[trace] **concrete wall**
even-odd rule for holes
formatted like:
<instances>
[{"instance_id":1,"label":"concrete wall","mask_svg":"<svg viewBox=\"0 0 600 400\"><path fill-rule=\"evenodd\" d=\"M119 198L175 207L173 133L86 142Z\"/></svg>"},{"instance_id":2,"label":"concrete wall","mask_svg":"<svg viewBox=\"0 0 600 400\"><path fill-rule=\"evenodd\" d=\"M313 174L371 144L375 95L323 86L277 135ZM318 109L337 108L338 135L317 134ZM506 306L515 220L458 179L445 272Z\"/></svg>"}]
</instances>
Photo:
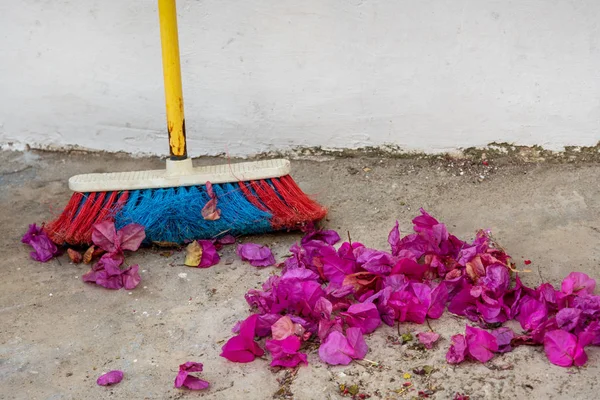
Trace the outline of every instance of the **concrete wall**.
<instances>
[{"instance_id":1,"label":"concrete wall","mask_svg":"<svg viewBox=\"0 0 600 400\"><path fill-rule=\"evenodd\" d=\"M565 145L595 145L600 139L600 1L596 0L237 0L178 0L186 117L190 151L193 155L225 153L244 155L299 146L347 148L393 144L407 150L440 152L498 141L557 149ZM155 0L0 0L0 143L13 142L41 146L79 145L88 148L115 151L167 154L158 22Z\"/></svg>"}]
</instances>

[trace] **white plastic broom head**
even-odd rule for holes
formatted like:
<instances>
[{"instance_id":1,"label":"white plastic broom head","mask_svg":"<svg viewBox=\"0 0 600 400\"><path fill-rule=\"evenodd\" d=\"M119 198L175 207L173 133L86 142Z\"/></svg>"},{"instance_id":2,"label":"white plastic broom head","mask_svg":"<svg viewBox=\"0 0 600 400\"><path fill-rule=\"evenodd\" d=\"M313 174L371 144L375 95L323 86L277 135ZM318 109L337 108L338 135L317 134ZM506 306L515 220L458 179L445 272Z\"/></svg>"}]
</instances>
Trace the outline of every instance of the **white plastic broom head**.
<instances>
[{"instance_id":1,"label":"white plastic broom head","mask_svg":"<svg viewBox=\"0 0 600 400\"><path fill-rule=\"evenodd\" d=\"M193 167L191 158L179 161L167 160L167 168L163 170L132 171L128 172L84 174L74 176L69 179L69 188L76 192L100 192L147 189L205 185L207 181L214 184L233 182L269 179L284 176L290 174L290 161L285 159L279 159L208 166Z\"/></svg>"}]
</instances>

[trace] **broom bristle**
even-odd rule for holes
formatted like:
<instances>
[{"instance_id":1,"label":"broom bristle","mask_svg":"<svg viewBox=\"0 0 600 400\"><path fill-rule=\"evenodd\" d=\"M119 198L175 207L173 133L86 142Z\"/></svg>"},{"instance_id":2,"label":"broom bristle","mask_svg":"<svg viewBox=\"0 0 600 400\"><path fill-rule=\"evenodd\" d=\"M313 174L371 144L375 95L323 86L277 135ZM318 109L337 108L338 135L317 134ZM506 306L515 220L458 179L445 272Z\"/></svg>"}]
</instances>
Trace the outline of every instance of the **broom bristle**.
<instances>
[{"instance_id":1,"label":"broom bristle","mask_svg":"<svg viewBox=\"0 0 600 400\"><path fill-rule=\"evenodd\" d=\"M246 182L218 184L212 184L213 190L217 197L217 207L222 211L218 220L204 220L201 213L202 209L210 199L205 186L197 186L161 189L152 189L118 192L75 193L60 216L53 221L45 225L45 230L52 241L58 244L83 245L91 244L91 234L93 225L104 220L114 220L116 227L120 228L130 223L136 223L145 226L147 242L164 242L180 244L197 239L211 239L227 234L236 235L255 234L273 231L298 229L307 223L320 220L326 215L326 209L307 196L297 185L289 175L278 178Z\"/></svg>"}]
</instances>

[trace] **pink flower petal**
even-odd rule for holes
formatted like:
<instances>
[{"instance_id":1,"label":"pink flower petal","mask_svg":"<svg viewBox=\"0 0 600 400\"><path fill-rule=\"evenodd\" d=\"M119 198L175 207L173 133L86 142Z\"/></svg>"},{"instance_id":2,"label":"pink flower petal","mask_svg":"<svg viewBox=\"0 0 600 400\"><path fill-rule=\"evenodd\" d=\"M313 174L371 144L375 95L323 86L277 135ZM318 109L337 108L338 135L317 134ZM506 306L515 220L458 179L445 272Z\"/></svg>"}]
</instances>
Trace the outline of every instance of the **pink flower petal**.
<instances>
[{"instance_id":1,"label":"pink flower petal","mask_svg":"<svg viewBox=\"0 0 600 400\"><path fill-rule=\"evenodd\" d=\"M321 360L331 365L348 365L352 360L352 355L354 354L354 350L348 341L348 340L341 332L335 331L331 331L325 340L320 345L318 353Z\"/></svg>"},{"instance_id":2,"label":"pink flower petal","mask_svg":"<svg viewBox=\"0 0 600 400\"><path fill-rule=\"evenodd\" d=\"M198 266L200 268L206 268L218 264L220 260L220 257L212 241L206 240L197 240L198 244L202 247L202 254L200 262Z\"/></svg>"},{"instance_id":3,"label":"pink flower petal","mask_svg":"<svg viewBox=\"0 0 600 400\"><path fill-rule=\"evenodd\" d=\"M136 264L131 266L122 272L122 280L124 288L128 290L132 290L141 282L141 278L139 274L139 266Z\"/></svg>"},{"instance_id":4,"label":"pink flower petal","mask_svg":"<svg viewBox=\"0 0 600 400\"><path fill-rule=\"evenodd\" d=\"M593 294L596 284L595 280L591 278L584 273L578 272L571 272L563 281L561 287L561 291L566 294L581 294L585 293L589 294Z\"/></svg>"},{"instance_id":5,"label":"pink flower petal","mask_svg":"<svg viewBox=\"0 0 600 400\"><path fill-rule=\"evenodd\" d=\"M109 253L117 251L119 246L117 235L117 232L115 228L114 222L107 220L93 225L92 230L92 240L94 244Z\"/></svg>"},{"instance_id":6,"label":"pink flower petal","mask_svg":"<svg viewBox=\"0 0 600 400\"><path fill-rule=\"evenodd\" d=\"M118 370L113 370L109 372L100 376L97 380L97 384L101 386L107 386L119 383L123 378L124 375L122 371Z\"/></svg>"},{"instance_id":7,"label":"pink flower petal","mask_svg":"<svg viewBox=\"0 0 600 400\"><path fill-rule=\"evenodd\" d=\"M272 355L272 359L271 366L294 367L301 363L307 364L307 354L299 353L298 351L301 345L300 337L295 336L289 336L282 340L266 340L266 347Z\"/></svg>"},{"instance_id":8,"label":"pink flower petal","mask_svg":"<svg viewBox=\"0 0 600 400\"><path fill-rule=\"evenodd\" d=\"M210 384L208 382L193 376L190 376L189 373L194 372L201 372L203 369L203 364L195 362L187 362L184 364L180 365L178 374L175 380L174 387L178 388L183 387L193 390L200 390L208 388Z\"/></svg>"},{"instance_id":9,"label":"pink flower petal","mask_svg":"<svg viewBox=\"0 0 600 400\"><path fill-rule=\"evenodd\" d=\"M416 334L419 341L421 343L428 349L432 349L434 344L440 337L440 335L434 332L420 332Z\"/></svg>"},{"instance_id":10,"label":"pink flower petal","mask_svg":"<svg viewBox=\"0 0 600 400\"><path fill-rule=\"evenodd\" d=\"M399 225L398 221L396 221L394 226L390 232L388 236L388 243L390 244L391 248L391 254L394 256L398 256L398 255L400 251L400 236Z\"/></svg>"},{"instance_id":11,"label":"pink flower petal","mask_svg":"<svg viewBox=\"0 0 600 400\"><path fill-rule=\"evenodd\" d=\"M446 355L447 362L450 364L458 364L462 362L465 358L467 354L467 344L465 336L461 334L451 336L451 341L452 343Z\"/></svg>"},{"instance_id":12,"label":"pink flower petal","mask_svg":"<svg viewBox=\"0 0 600 400\"><path fill-rule=\"evenodd\" d=\"M358 303L350 306L347 311L341 314L345 317L345 322L351 327L358 327L364 335L376 330L381 324L381 319L379 315L379 312L375 304L371 303Z\"/></svg>"},{"instance_id":13,"label":"pink flower petal","mask_svg":"<svg viewBox=\"0 0 600 400\"><path fill-rule=\"evenodd\" d=\"M551 362L556 365L564 367L569 367L573 365L579 366L584 365L587 361L587 356L583 348L578 342L577 336L568 332L559 329L547 332L544 337L544 349L549 360Z\"/></svg>"},{"instance_id":14,"label":"pink flower petal","mask_svg":"<svg viewBox=\"0 0 600 400\"><path fill-rule=\"evenodd\" d=\"M51 241L42 228L38 228L36 224L32 224L24 236L22 237L21 242L29 245L33 247L34 251L30 253L31 258L40 262L46 262L58 255L60 252L55 244Z\"/></svg>"},{"instance_id":15,"label":"pink flower petal","mask_svg":"<svg viewBox=\"0 0 600 400\"><path fill-rule=\"evenodd\" d=\"M289 316L283 316L276 322L271 326L272 335L273 339L278 340L282 340L294 334L295 328L293 322Z\"/></svg>"},{"instance_id":16,"label":"pink flower petal","mask_svg":"<svg viewBox=\"0 0 600 400\"><path fill-rule=\"evenodd\" d=\"M494 357L494 353L498 351L498 345L495 337L487 331L469 326L466 326L466 338L468 354L475 359L483 363L488 361Z\"/></svg>"},{"instance_id":17,"label":"pink flower petal","mask_svg":"<svg viewBox=\"0 0 600 400\"><path fill-rule=\"evenodd\" d=\"M258 318L258 314L253 314L240 324L240 333L236 336L230 338L226 344L222 348L221 356L231 361L243 363L251 362L257 357L263 356L264 352L254 340L257 322Z\"/></svg>"},{"instance_id":18,"label":"pink flower petal","mask_svg":"<svg viewBox=\"0 0 600 400\"><path fill-rule=\"evenodd\" d=\"M263 267L270 266L275 264L275 260L273 255L271 251L268 247L252 243L247 243L238 245L237 253L243 261L248 261L252 265L258 267Z\"/></svg>"},{"instance_id":19,"label":"pink flower petal","mask_svg":"<svg viewBox=\"0 0 600 400\"><path fill-rule=\"evenodd\" d=\"M118 231L117 235L119 239L120 247L122 250L137 251L146 236L144 226L137 224L133 223L125 226Z\"/></svg>"},{"instance_id":20,"label":"pink flower petal","mask_svg":"<svg viewBox=\"0 0 600 400\"><path fill-rule=\"evenodd\" d=\"M348 342L353 349L352 358L357 359L363 359L368 351L368 347L365 341L362 333L360 329L356 327L351 327L346 330L346 334Z\"/></svg>"}]
</instances>

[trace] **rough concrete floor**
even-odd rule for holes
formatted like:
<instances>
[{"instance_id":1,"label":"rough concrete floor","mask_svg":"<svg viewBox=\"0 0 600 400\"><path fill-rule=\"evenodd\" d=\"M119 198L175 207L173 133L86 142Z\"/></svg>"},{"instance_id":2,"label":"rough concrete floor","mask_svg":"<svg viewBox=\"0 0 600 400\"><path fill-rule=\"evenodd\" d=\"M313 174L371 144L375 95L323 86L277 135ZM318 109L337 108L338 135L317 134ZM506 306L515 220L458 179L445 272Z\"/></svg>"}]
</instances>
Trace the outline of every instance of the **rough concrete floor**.
<instances>
[{"instance_id":1,"label":"rough concrete floor","mask_svg":"<svg viewBox=\"0 0 600 400\"><path fill-rule=\"evenodd\" d=\"M184 268L182 251L166 257L153 248L136 252L127 261L141 264L142 283L134 291L112 291L82 283L81 276L89 267L71 264L65 256L43 265L29 259L29 249L19 242L29 223L45 221L65 204L70 195L66 181L71 174L162 167L159 160L102 155L0 152L0 204L2 271L0 302L0 399L173 399L202 397L206 399L269 399L279 390L287 372L270 370L266 359L247 364L233 364L219 357L220 348L235 322L249 315L243 295L248 289L258 287L275 269L257 269L239 261L230 247L223 250L223 263L208 269ZM493 159L488 166L450 160L349 158L323 161L294 161L293 176L307 192L313 194L331 210L325 226L351 234L353 240L380 248L387 248L386 237L396 218L405 232L411 228L410 220L422 206L449 226L450 230L461 238L472 238L477 228L489 228L517 262L530 258L532 272L525 275L526 284L535 285L546 279L557 285L570 271L578 270L600 279L600 164L522 164ZM486 364L465 363L454 368L446 364L444 357L452 334L464 332L465 320L447 315L431 324L443 337L435 349L425 351L406 345L393 344L397 329L382 327L366 339L371 349L366 358L381 363L380 369L365 362L344 367L324 367L314 349L309 355L309 366L300 368L288 388L295 399L340 399L339 384L355 385L375 399L413 398L419 390L433 390L432 399L451 399L457 391L476 399L597 399L599 387L600 349L591 347L587 367L569 370L551 365L540 348L521 347ZM188 360L204 362L203 378L213 383L210 391L190 392L172 388L178 365ZM286 254L289 246L300 237L296 234L278 234L244 239L271 245L279 259ZM125 379L118 385L108 388L96 386L95 379L102 373L112 369L125 370ZM437 369L428 376L419 376L410 371L427 364ZM402 392L404 372L410 372L415 390ZM420 325L402 324L402 332L419 331ZM200 163L220 162L224 160L196 160Z\"/></svg>"}]
</instances>

